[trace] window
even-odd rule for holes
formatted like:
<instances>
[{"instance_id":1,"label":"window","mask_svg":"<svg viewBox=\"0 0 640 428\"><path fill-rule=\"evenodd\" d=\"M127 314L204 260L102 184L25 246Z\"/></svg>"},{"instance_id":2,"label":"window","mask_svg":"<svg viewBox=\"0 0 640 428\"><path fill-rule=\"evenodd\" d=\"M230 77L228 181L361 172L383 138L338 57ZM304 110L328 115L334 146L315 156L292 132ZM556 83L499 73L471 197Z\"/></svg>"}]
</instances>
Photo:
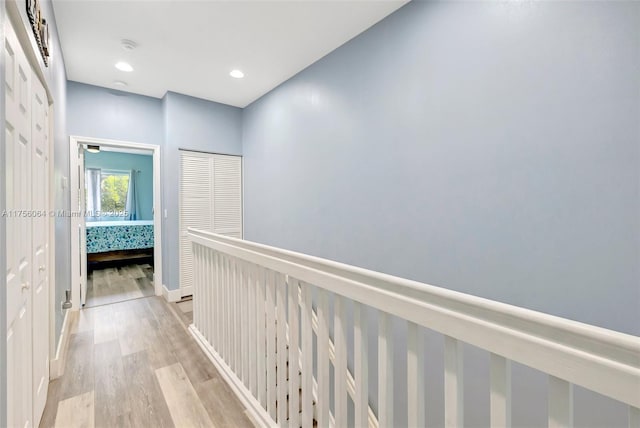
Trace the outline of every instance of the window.
<instances>
[{"instance_id":1,"label":"window","mask_svg":"<svg viewBox=\"0 0 640 428\"><path fill-rule=\"evenodd\" d=\"M101 175L100 193L101 209L102 212L124 212L126 208L126 204L129 181L129 173L125 171L118 171L102 170Z\"/></svg>"}]
</instances>

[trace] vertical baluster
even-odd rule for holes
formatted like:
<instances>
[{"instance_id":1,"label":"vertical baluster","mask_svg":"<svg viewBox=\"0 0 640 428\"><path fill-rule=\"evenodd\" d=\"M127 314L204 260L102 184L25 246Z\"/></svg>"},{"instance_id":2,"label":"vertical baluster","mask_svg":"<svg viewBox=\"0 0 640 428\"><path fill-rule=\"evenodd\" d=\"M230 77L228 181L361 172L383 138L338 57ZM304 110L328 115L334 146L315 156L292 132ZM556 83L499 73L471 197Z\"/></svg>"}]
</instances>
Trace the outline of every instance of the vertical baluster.
<instances>
[{"instance_id":1,"label":"vertical baluster","mask_svg":"<svg viewBox=\"0 0 640 428\"><path fill-rule=\"evenodd\" d=\"M192 297L201 305L200 310L200 322L202 325L202 330L199 330L208 342L209 333L207 322L207 311L204 310L207 288L207 282L205 278L207 272L205 268L205 258L206 248L203 246L198 246L198 269L197 267L198 275L198 287L197 291L195 286L192 291L193 293Z\"/></svg>"},{"instance_id":2,"label":"vertical baluster","mask_svg":"<svg viewBox=\"0 0 640 428\"><path fill-rule=\"evenodd\" d=\"M221 352L221 343L222 341L221 334L221 267L220 254L216 251L214 253L214 261L216 269L215 280L215 304L214 319L215 323L216 345L216 351L220 356Z\"/></svg>"},{"instance_id":3,"label":"vertical baluster","mask_svg":"<svg viewBox=\"0 0 640 428\"><path fill-rule=\"evenodd\" d=\"M242 368L241 345L242 338L241 331L241 304L240 300L241 282L241 267L239 259L235 259L235 279L234 283L235 291L234 309L235 307L234 322L235 356L235 371L239 378L242 379Z\"/></svg>"},{"instance_id":4,"label":"vertical baluster","mask_svg":"<svg viewBox=\"0 0 640 428\"><path fill-rule=\"evenodd\" d=\"M390 427L394 425L393 387L394 379L393 373L394 361L393 336L391 318L389 314L380 311L379 316L378 349L378 353L379 403L378 415L380 427Z\"/></svg>"},{"instance_id":5,"label":"vertical baluster","mask_svg":"<svg viewBox=\"0 0 640 428\"><path fill-rule=\"evenodd\" d=\"M229 308L231 304L231 297L229 292L231 285L231 267L229 259L225 253L224 260L224 321L224 359L228 366L230 363L230 355L231 343L230 322L231 312Z\"/></svg>"},{"instance_id":6,"label":"vertical baluster","mask_svg":"<svg viewBox=\"0 0 640 428\"><path fill-rule=\"evenodd\" d=\"M242 285L243 297L241 302L242 308L241 315L241 319L243 331L243 346L242 353L244 361L243 362L243 370L245 386L249 389L251 388L250 375L250 368L249 370L250 362L250 353L249 349L250 337L253 332L253 327L249 328L249 323L250 313L249 309L250 295L249 291L250 283L250 272L248 263L244 262L242 266L243 272L243 281Z\"/></svg>"},{"instance_id":7,"label":"vertical baluster","mask_svg":"<svg viewBox=\"0 0 640 428\"><path fill-rule=\"evenodd\" d=\"M348 404L347 389L347 353L346 330L346 302L344 298L336 294L334 298L334 343L335 347L334 384L334 413L335 425L338 427L347 427L348 413L347 408Z\"/></svg>"},{"instance_id":8,"label":"vertical baluster","mask_svg":"<svg viewBox=\"0 0 640 428\"><path fill-rule=\"evenodd\" d=\"M210 255L210 264L211 268L210 279L210 283L211 293L209 310L211 314L212 344L215 351L219 351L219 344L217 334L217 268L218 270L217 261L217 252L212 249Z\"/></svg>"},{"instance_id":9,"label":"vertical baluster","mask_svg":"<svg viewBox=\"0 0 640 428\"><path fill-rule=\"evenodd\" d=\"M237 259L233 256L231 259L231 273L232 277L231 286L231 294L230 307L231 311L230 324L230 336L232 340L231 345L231 366L233 371L237 376L238 372L238 363L237 344L238 340L237 331L237 288Z\"/></svg>"},{"instance_id":10,"label":"vertical baluster","mask_svg":"<svg viewBox=\"0 0 640 428\"><path fill-rule=\"evenodd\" d=\"M237 320L238 304L238 261L234 256L232 271L233 275L232 288L232 313L231 324L232 330L231 334L233 339L233 346L232 350L233 354L233 370L236 375L239 375L240 368L238 363L239 357L237 350L237 346L239 341L238 332L238 324Z\"/></svg>"},{"instance_id":11,"label":"vertical baluster","mask_svg":"<svg viewBox=\"0 0 640 428\"><path fill-rule=\"evenodd\" d=\"M277 272L275 276L276 282L277 304L277 316L276 320L277 326L277 378L278 422L280 426L284 426L287 418L287 395L288 391L287 372L287 330L286 307L287 286L283 275Z\"/></svg>"},{"instance_id":12,"label":"vertical baluster","mask_svg":"<svg viewBox=\"0 0 640 428\"><path fill-rule=\"evenodd\" d=\"M226 273L225 258L223 253L219 253L219 266L220 270L219 275L219 306L220 312L219 321L220 343L220 347L218 351L222 359L226 361L225 352L226 346L225 323L225 293Z\"/></svg>"},{"instance_id":13,"label":"vertical baluster","mask_svg":"<svg viewBox=\"0 0 640 428\"><path fill-rule=\"evenodd\" d=\"M490 362L491 366L490 375L491 380L490 393L490 415L492 427L511 427L511 365L510 360L498 355L492 353Z\"/></svg>"},{"instance_id":14,"label":"vertical baluster","mask_svg":"<svg viewBox=\"0 0 640 428\"><path fill-rule=\"evenodd\" d=\"M233 351L234 347L233 324L233 293L234 289L233 284L233 261L232 257L227 257L227 273L228 277L227 286L227 301L228 301L226 322L228 346L227 350L228 358L227 363L233 371L234 359L234 355Z\"/></svg>"},{"instance_id":15,"label":"vertical baluster","mask_svg":"<svg viewBox=\"0 0 640 428\"><path fill-rule=\"evenodd\" d=\"M199 246L198 251L198 285L197 291L194 286L192 298L193 300L198 302L196 306L198 306L200 310L200 321L202 324L202 334L210 344L209 329L209 324L207 321L207 312L205 308L207 300L207 265L206 267L207 260L206 256L207 248L203 246Z\"/></svg>"},{"instance_id":16,"label":"vertical baluster","mask_svg":"<svg viewBox=\"0 0 640 428\"><path fill-rule=\"evenodd\" d=\"M247 330L249 333L248 353L249 363L249 389L255 398L258 398L258 393L256 373L257 361L258 356L256 349L257 332L256 327L256 272L254 263L250 263L247 268L248 270L247 274L248 278L247 283L247 293L249 297L247 312Z\"/></svg>"},{"instance_id":17,"label":"vertical baluster","mask_svg":"<svg viewBox=\"0 0 640 428\"><path fill-rule=\"evenodd\" d=\"M418 325L412 322L408 322L407 351L407 374L408 396L408 422L410 427L420 427L425 426L425 404L424 343L423 335Z\"/></svg>"},{"instance_id":18,"label":"vertical baluster","mask_svg":"<svg viewBox=\"0 0 640 428\"><path fill-rule=\"evenodd\" d=\"M276 340L275 311L275 288L273 276L273 272L267 270L266 275L266 344L267 351L266 355L267 365L267 410L272 419L276 420Z\"/></svg>"},{"instance_id":19,"label":"vertical baluster","mask_svg":"<svg viewBox=\"0 0 640 428\"><path fill-rule=\"evenodd\" d=\"M265 409L267 408L266 399L266 369L265 362L266 352L265 348L266 344L266 311L265 304L266 300L265 277L265 272L263 268L256 266L256 271L257 275L256 282L256 338L257 378L256 383L258 400Z\"/></svg>"},{"instance_id":20,"label":"vertical baluster","mask_svg":"<svg viewBox=\"0 0 640 428\"><path fill-rule=\"evenodd\" d=\"M354 302L354 356L355 398L354 402L355 412L355 427L368 427L369 392L368 379L368 346L369 342L368 333L368 323L366 306L358 302Z\"/></svg>"},{"instance_id":21,"label":"vertical baluster","mask_svg":"<svg viewBox=\"0 0 640 428\"><path fill-rule=\"evenodd\" d=\"M549 428L567 428L573 426L573 387L571 383L556 377L549 375L548 414L548 424Z\"/></svg>"},{"instance_id":22,"label":"vertical baluster","mask_svg":"<svg viewBox=\"0 0 640 428\"><path fill-rule=\"evenodd\" d=\"M199 270L197 255L198 249L198 245L193 242L191 243L193 266L192 274L193 276L193 292L194 302L193 319L197 329L201 334L203 331L203 327L201 324L199 317L200 313L199 309L195 305L199 302L196 298L198 289L200 286L198 279L198 268Z\"/></svg>"},{"instance_id":23,"label":"vertical baluster","mask_svg":"<svg viewBox=\"0 0 640 428\"><path fill-rule=\"evenodd\" d=\"M210 330L211 338L211 342L215 349L217 345L215 333L215 319L214 321L215 313L214 309L215 307L215 270L216 268L214 258L214 251L215 250L211 249L208 254L208 280L207 287L209 291L208 294L208 301L205 309L206 309L209 321Z\"/></svg>"},{"instance_id":24,"label":"vertical baluster","mask_svg":"<svg viewBox=\"0 0 640 428\"><path fill-rule=\"evenodd\" d=\"M196 257L193 258L196 265L195 274L197 278L194 282L194 286L192 290L193 298L198 303L197 308L198 329L206 339L206 325L203 318L204 312L202 309L202 297L204 284L203 277L203 259L202 255L204 247L200 245L194 245L194 249L196 253Z\"/></svg>"},{"instance_id":25,"label":"vertical baluster","mask_svg":"<svg viewBox=\"0 0 640 428\"><path fill-rule=\"evenodd\" d=\"M629 428L640 428L640 409L632 406L629 406L628 415Z\"/></svg>"},{"instance_id":26,"label":"vertical baluster","mask_svg":"<svg viewBox=\"0 0 640 428\"><path fill-rule=\"evenodd\" d=\"M329 404L330 394L330 382L329 359L329 316L327 292L325 290L318 288L317 314L318 318L317 347L317 382L318 386L317 399L317 416L318 426L327 428L330 424L330 408Z\"/></svg>"},{"instance_id":27,"label":"vertical baluster","mask_svg":"<svg viewBox=\"0 0 640 428\"><path fill-rule=\"evenodd\" d=\"M244 344L247 339L246 332L244 329L244 319L246 315L244 308L245 301L244 290L244 262L238 258L237 270L238 268L238 307L237 316L238 326L236 333L238 336L238 376L242 382L246 384L247 377L246 370L246 348Z\"/></svg>"},{"instance_id":28,"label":"vertical baluster","mask_svg":"<svg viewBox=\"0 0 640 428\"><path fill-rule=\"evenodd\" d=\"M312 299L311 286L307 284L301 283L301 289L302 297L301 302L302 332L301 330L302 347L301 351L302 359L301 373L302 373L301 385L302 389L302 405L301 426L304 428L311 428L313 419L313 340L312 317Z\"/></svg>"},{"instance_id":29,"label":"vertical baluster","mask_svg":"<svg viewBox=\"0 0 640 428\"><path fill-rule=\"evenodd\" d=\"M300 360L299 347L299 287L298 282L295 278L289 277L288 296L289 344L289 425L292 428L300 428L300 413L299 391L300 387L299 364Z\"/></svg>"},{"instance_id":30,"label":"vertical baluster","mask_svg":"<svg viewBox=\"0 0 640 428\"><path fill-rule=\"evenodd\" d=\"M449 336L445 336L444 353L444 361L445 417L445 426L450 427L462 427L464 423L463 418L464 403L463 402L463 353L462 344L457 340Z\"/></svg>"},{"instance_id":31,"label":"vertical baluster","mask_svg":"<svg viewBox=\"0 0 640 428\"><path fill-rule=\"evenodd\" d=\"M206 337L209 344L211 345L214 343L213 339L211 317L211 269L211 255L212 251L207 247L203 247L203 269L204 267L203 283L201 288L202 294L200 307L202 311L204 323L207 325L207 333Z\"/></svg>"}]
</instances>

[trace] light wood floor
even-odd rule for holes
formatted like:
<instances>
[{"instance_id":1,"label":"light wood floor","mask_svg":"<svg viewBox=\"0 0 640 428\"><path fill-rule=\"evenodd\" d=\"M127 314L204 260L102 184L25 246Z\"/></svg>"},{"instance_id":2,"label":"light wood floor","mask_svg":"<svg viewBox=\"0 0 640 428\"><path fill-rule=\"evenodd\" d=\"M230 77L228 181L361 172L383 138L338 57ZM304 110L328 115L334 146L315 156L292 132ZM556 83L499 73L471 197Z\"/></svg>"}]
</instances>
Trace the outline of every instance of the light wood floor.
<instances>
[{"instance_id":1,"label":"light wood floor","mask_svg":"<svg viewBox=\"0 0 640 428\"><path fill-rule=\"evenodd\" d=\"M88 275L87 286L87 297L85 307L91 307L125 301L138 298L154 296L153 270L152 266L148 264L139 265L135 264L131 264L123 267L95 270Z\"/></svg>"},{"instance_id":2,"label":"light wood floor","mask_svg":"<svg viewBox=\"0 0 640 428\"><path fill-rule=\"evenodd\" d=\"M241 404L187 331L183 322L188 320L189 304L170 307L162 298L154 296L82 310L77 324L73 326L64 375L50 383L48 400L40 426L72 428L81 427L220 427L254 427Z\"/></svg>"}]
</instances>

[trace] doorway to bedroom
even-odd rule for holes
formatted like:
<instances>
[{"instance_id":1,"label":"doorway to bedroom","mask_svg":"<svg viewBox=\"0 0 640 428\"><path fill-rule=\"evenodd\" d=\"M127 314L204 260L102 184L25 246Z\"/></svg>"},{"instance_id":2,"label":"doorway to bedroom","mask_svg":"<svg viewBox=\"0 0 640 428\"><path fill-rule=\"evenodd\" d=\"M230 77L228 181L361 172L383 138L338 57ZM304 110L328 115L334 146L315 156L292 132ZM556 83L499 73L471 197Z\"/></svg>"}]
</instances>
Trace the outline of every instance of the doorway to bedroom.
<instances>
[{"instance_id":1,"label":"doorway to bedroom","mask_svg":"<svg viewBox=\"0 0 640 428\"><path fill-rule=\"evenodd\" d=\"M84 149L86 256L87 281L85 307L92 307L154 295L153 278L153 152L147 150L100 147L96 145L87 145Z\"/></svg>"},{"instance_id":2,"label":"doorway to bedroom","mask_svg":"<svg viewBox=\"0 0 640 428\"><path fill-rule=\"evenodd\" d=\"M71 137L72 154L77 152L77 158L72 155L72 171L78 171L71 178L72 201L77 201L77 212L72 206L72 254L73 268L79 275L72 285L72 305L77 308L88 308L161 294L160 262L160 218L154 214L160 211L159 194L159 147L150 145L87 138Z\"/></svg>"}]
</instances>

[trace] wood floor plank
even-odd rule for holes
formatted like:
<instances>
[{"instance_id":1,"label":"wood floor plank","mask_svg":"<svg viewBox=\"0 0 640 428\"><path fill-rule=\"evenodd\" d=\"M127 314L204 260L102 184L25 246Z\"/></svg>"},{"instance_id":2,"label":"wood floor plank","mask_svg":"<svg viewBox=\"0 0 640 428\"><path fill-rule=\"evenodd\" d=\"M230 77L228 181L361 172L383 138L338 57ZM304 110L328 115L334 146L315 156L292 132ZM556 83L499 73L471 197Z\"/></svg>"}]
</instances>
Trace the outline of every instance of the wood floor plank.
<instances>
[{"instance_id":1,"label":"wood floor plank","mask_svg":"<svg viewBox=\"0 0 640 428\"><path fill-rule=\"evenodd\" d=\"M61 379L61 386L60 397L62 400L94 390L94 355L93 351L94 341L93 330L75 334L71 336L64 375Z\"/></svg>"},{"instance_id":2,"label":"wood floor plank","mask_svg":"<svg viewBox=\"0 0 640 428\"><path fill-rule=\"evenodd\" d=\"M94 313L92 309L83 309L79 311L76 323L72 327L69 334L74 334L83 332L92 331L94 328Z\"/></svg>"},{"instance_id":3,"label":"wood floor plank","mask_svg":"<svg viewBox=\"0 0 640 428\"><path fill-rule=\"evenodd\" d=\"M145 298L82 310L78 322L71 337L65 371L62 377L50 383L48 399L40 427L50 428L64 422L70 428L83 425L86 418L81 414L70 414L69 403L88 403L88 397L77 398L90 392L93 412L92 426L109 428L184 427L197 426L244 427L252 424L244 414L243 407L186 329L183 318L189 314L171 306L159 296ZM63 413L59 415L59 404L68 399L76 399L62 405ZM116 332L116 338L109 332L109 325Z\"/></svg>"},{"instance_id":4,"label":"wood floor plank","mask_svg":"<svg viewBox=\"0 0 640 428\"><path fill-rule=\"evenodd\" d=\"M90 391L64 400L59 403L57 413L55 425L56 428L95 428L94 396L94 392Z\"/></svg>"},{"instance_id":5,"label":"wood floor plank","mask_svg":"<svg viewBox=\"0 0 640 428\"><path fill-rule=\"evenodd\" d=\"M171 416L176 426L181 427L215 427L194 388L180 363L156 370L155 373L160 385L163 394L168 405Z\"/></svg>"},{"instance_id":6,"label":"wood floor plank","mask_svg":"<svg viewBox=\"0 0 640 428\"><path fill-rule=\"evenodd\" d=\"M114 322L114 315L111 306L102 306L92 309L94 321L94 344L98 344L115 340L117 340L117 334Z\"/></svg>"},{"instance_id":7,"label":"wood floor plank","mask_svg":"<svg viewBox=\"0 0 640 428\"><path fill-rule=\"evenodd\" d=\"M131 426L138 427L175 427L168 407L154 371L151 367L147 351L143 351L123 357L124 372L129 384L128 393L129 399L131 406L131 411L128 415Z\"/></svg>"},{"instance_id":8,"label":"wood floor plank","mask_svg":"<svg viewBox=\"0 0 640 428\"><path fill-rule=\"evenodd\" d=\"M145 348L148 358L148 362L151 368L155 369L171 365L177 363L178 360L175 354L171 349L171 344L169 340L159 327L158 321L154 318L144 318L142 321L142 327L146 334L144 336L145 344Z\"/></svg>"},{"instance_id":9,"label":"wood floor plank","mask_svg":"<svg viewBox=\"0 0 640 428\"><path fill-rule=\"evenodd\" d=\"M116 426L119 419L122 415L126 415L130 410L130 401L126 399L128 388L128 380L124 373L122 357L118 339L98 344L94 346L95 410L95 416L96 426L112 427Z\"/></svg>"},{"instance_id":10,"label":"wood floor plank","mask_svg":"<svg viewBox=\"0 0 640 428\"><path fill-rule=\"evenodd\" d=\"M255 426L246 415L246 409L238 402L233 393L222 379L217 377L201 383L193 385L201 401L207 410L212 421L218 428L252 428Z\"/></svg>"},{"instance_id":11,"label":"wood floor plank","mask_svg":"<svg viewBox=\"0 0 640 428\"><path fill-rule=\"evenodd\" d=\"M89 275L88 280L86 307L92 307L125 301L133 299L137 299L154 294L153 284L148 278L149 274L138 265L133 264L117 268L108 268L94 271ZM153 279L153 269L150 267L151 273L149 273ZM139 281L143 281L141 286Z\"/></svg>"},{"instance_id":12,"label":"wood floor plank","mask_svg":"<svg viewBox=\"0 0 640 428\"><path fill-rule=\"evenodd\" d=\"M180 310L184 313L193 311L193 300L186 300L188 301L179 302L176 304Z\"/></svg>"}]
</instances>

